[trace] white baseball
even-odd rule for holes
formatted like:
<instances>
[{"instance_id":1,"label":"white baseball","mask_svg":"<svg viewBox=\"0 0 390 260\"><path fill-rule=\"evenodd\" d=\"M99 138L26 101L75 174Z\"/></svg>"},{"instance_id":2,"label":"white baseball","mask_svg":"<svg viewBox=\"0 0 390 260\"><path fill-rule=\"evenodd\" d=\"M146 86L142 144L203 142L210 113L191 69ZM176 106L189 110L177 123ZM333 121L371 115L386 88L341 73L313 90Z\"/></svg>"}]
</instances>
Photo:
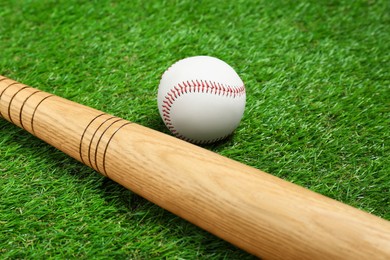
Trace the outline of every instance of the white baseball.
<instances>
[{"instance_id":1,"label":"white baseball","mask_svg":"<svg viewBox=\"0 0 390 260\"><path fill-rule=\"evenodd\" d=\"M167 69L162 76L159 86L158 93L158 106L160 114L165 124L172 133L179 138L195 143L209 143L221 140L228 136L236 129L239 124L244 112L246 99L245 87L243 82L233 68L223 61L214 57L204 56L196 56L180 60Z\"/></svg>"}]
</instances>

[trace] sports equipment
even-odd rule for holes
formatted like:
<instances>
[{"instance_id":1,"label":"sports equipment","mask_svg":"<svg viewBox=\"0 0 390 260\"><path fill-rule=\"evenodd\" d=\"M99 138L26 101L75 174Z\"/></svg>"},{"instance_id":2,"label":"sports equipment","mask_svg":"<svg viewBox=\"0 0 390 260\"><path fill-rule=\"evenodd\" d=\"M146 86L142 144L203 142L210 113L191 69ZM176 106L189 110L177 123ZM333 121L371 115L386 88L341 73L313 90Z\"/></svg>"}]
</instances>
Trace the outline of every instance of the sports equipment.
<instances>
[{"instance_id":1,"label":"sports equipment","mask_svg":"<svg viewBox=\"0 0 390 260\"><path fill-rule=\"evenodd\" d=\"M0 116L24 129L136 193L204 229L255 255L268 259L280 258L285 259L390 259L390 222L313 192L258 170L189 143L99 111L38 90L4 77L0 76Z\"/></svg>"},{"instance_id":2,"label":"sports equipment","mask_svg":"<svg viewBox=\"0 0 390 260\"><path fill-rule=\"evenodd\" d=\"M244 84L233 68L223 61L214 57L206 56L196 56L183 59L172 65L162 76L159 87L158 94L158 105L160 114L165 124L171 132L180 138L195 143L210 143L223 139L232 133L238 126L244 112L246 97Z\"/></svg>"}]
</instances>

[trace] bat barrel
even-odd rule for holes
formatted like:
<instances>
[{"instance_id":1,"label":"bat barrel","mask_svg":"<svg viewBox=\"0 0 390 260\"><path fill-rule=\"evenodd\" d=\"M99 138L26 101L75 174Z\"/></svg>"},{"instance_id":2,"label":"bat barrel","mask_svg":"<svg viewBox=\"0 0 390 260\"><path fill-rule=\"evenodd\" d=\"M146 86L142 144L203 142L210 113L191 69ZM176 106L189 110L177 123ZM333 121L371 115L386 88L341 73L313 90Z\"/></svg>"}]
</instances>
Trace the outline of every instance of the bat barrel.
<instances>
[{"instance_id":1,"label":"bat barrel","mask_svg":"<svg viewBox=\"0 0 390 260\"><path fill-rule=\"evenodd\" d=\"M341 203L204 149L150 129L53 95L38 90L4 77L0 76L0 116L31 133L39 138L145 198L202 228L257 256L267 259L312 259L317 258L340 259L390 259L390 222Z\"/></svg>"}]
</instances>

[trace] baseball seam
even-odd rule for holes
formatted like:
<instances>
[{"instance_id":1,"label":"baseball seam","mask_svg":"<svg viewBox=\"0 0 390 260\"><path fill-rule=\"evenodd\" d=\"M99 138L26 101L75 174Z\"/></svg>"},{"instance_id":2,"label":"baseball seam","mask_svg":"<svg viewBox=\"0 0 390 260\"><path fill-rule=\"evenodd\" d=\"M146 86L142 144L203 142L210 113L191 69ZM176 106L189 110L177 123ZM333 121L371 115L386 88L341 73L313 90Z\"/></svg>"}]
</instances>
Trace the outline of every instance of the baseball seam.
<instances>
[{"instance_id":1,"label":"baseball seam","mask_svg":"<svg viewBox=\"0 0 390 260\"><path fill-rule=\"evenodd\" d=\"M171 109L175 101L180 97L186 94L191 93L208 93L220 96L235 98L240 97L245 94L245 86L232 86L211 81L203 80L191 80L179 83L168 91L162 103L162 117L165 124L170 131L177 137L184 140L191 142L200 144L204 144L213 142L221 140L227 137L230 133L222 137L211 140L203 140L199 141L188 138L180 134L175 127L172 122L171 115Z\"/></svg>"}]
</instances>

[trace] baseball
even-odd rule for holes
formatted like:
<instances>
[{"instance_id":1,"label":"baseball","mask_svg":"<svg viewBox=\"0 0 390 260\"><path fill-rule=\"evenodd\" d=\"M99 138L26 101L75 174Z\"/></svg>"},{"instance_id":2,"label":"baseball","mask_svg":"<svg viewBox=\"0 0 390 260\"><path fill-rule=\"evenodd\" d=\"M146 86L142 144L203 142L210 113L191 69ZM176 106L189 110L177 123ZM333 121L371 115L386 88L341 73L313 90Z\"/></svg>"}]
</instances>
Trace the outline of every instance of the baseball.
<instances>
[{"instance_id":1,"label":"baseball","mask_svg":"<svg viewBox=\"0 0 390 260\"><path fill-rule=\"evenodd\" d=\"M158 106L160 115L168 129L178 138L194 143L201 144L210 143L221 140L232 134L239 124L244 112L246 100L245 85L233 68L223 61L214 57L206 56L195 56L180 60L167 69L162 75L158 90Z\"/></svg>"}]
</instances>

